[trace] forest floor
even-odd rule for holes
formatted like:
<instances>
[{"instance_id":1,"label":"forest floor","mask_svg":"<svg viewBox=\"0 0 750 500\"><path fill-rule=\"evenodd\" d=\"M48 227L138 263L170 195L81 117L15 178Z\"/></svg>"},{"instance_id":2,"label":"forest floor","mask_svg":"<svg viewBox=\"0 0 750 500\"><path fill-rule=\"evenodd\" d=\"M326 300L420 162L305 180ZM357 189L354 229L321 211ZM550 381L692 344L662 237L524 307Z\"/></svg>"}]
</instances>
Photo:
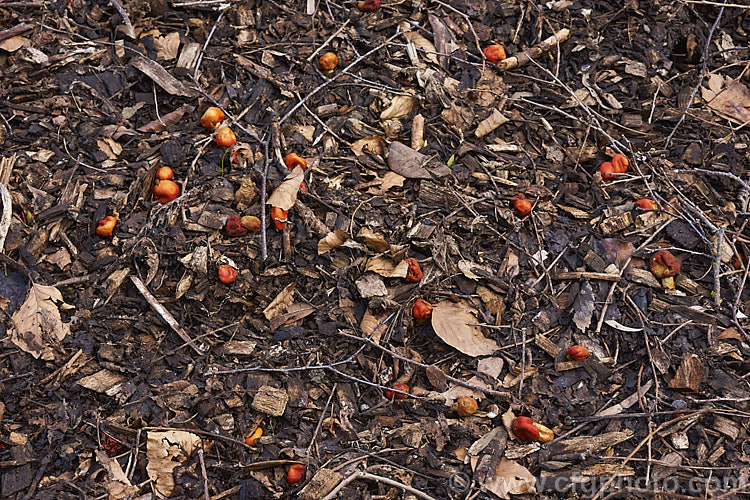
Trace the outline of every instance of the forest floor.
<instances>
[{"instance_id":1,"label":"forest floor","mask_svg":"<svg viewBox=\"0 0 750 500\"><path fill-rule=\"evenodd\" d=\"M750 498L750 345L749 227L750 7L723 2L673 0L511 2L416 0L384 3L369 13L354 1L198 0L0 0L0 474L1 499L295 498L466 499L515 498ZM220 107L238 142L223 149L199 120L210 106ZM161 167L171 167L180 196L163 204L153 193ZM520 440L536 428L518 417L528 417L552 431L554 440ZM619 154L627 158L627 170L603 175L599 166ZM651 269L662 253L676 277L660 279ZM501 43L509 58L493 65L482 50ZM317 60L331 51L339 60L331 74L322 73ZM290 171L283 160L294 152L307 166ZM117 219L111 236L99 229L106 216Z\"/></svg>"}]
</instances>

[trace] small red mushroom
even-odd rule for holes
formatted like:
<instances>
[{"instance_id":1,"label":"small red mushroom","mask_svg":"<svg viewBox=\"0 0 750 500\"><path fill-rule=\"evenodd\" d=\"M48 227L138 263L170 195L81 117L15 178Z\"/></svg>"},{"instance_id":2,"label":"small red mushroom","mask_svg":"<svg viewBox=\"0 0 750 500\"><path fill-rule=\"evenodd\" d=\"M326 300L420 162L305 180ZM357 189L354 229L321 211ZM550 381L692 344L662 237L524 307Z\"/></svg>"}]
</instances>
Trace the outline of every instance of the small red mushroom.
<instances>
[{"instance_id":1,"label":"small red mushroom","mask_svg":"<svg viewBox=\"0 0 750 500\"><path fill-rule=\"evenodd\" d=\"M381 4L380 0L365 0L357 2L357 7L360 11L365 12L373 12L379 9Z\"/></svg>"},{"instance_id":2,"label":"small red mushroom","mask_svg":"<svg viewBox=\"0 0 750 500\"><path fill-rule=\"evenodd\" d=\"M617 178L618 171L615 167L611 162L605 162L600 165L599 172L603 179L613 179Z\"/></svg>"},{"instance_id":3,"label":"small red mushroom","mask_svg":"<svg viewBox=\"0 0 750 500\"><path fill-rule=\"evenodd\" d=\"M653 255L650 259L650 268L653 274L658 278L662 279L662 283L665 288L674 288L674 281L673 277L679 274L681 266L680 262L672 253L667 250L660 250Z\"/></svg>"},{"instance_id":4,"label":"small red mushroom","mask_svg":"<svg viewBox=\"0 0 750 500\"><path fill-rule=\"evenodd\" d=\"M616 173L625 173L628 169L630 162L627 157L623 155L618 153L613 156L611 162L615 169Z\"/></svg>"},{"instance_id":5,"label":"small red mushroom","mask_svg":"<svg viewBox=\"0 0 750 500\"><path fill-rule=\"evenodd\" d=\"M643 198L636 201L635 200L635 204L639 206L642 210L648 211L657 209L656 208L655 204L652 200L645 198Z\"/></svg>"},{"instance_id":6,"label":"small red mushroom","mask_svg":"<svg viewBox=\"0 0 750 500\"><path fill-rule=\"evenodd\" d=\"M410 393L410 388L407 384L401 383L395 383L391 388L396 390L386 389L384 392L385 397L389 399L407 399L408 395L403 393ZM402 392L395 392L400 391Z\"/></svg>"},{"instance_id":7,"label":"small red mushroom","mask_svg":"<svg viewBox=\"0 0 750 500\"><path fill-rule=\"evenodd\" d=\"M533 421L530 417L520 416L514 419L512 423L512 429L515 435L522 441L536 441L539 437L539 429L535 426Z\"/></svg>"},{"instance_id":8,"label":"small red mushroom","mask_svg":"<svg viewBox=\"0 0 750 500\"><path fill-rule=\"evenodd\" d=\"M413 258L408 258L404 260L408 265L407 273L404 280L408 282L419 282L423 276L421 269L418 262Z\"/></svg>"},{"instance_id":9,"label":"small red mushroom","mask_svg":"<svg viewBox=\"0 0 750 500\"><path fill-rule=\"evenodd\" d=\"M225 227L226 232L229 237L237 237L245 235L248 231L248 229L242 225L241 218L237 215L232 215L227 221Z\"/></svg>"},{"instance_id":10,"label":"small red mushroom","mask_svg":"<svg viewBox=\"0 0 750 500\"><path fill-rule=\"evenodd\" d=\"M484 55L487 60L494 64L502 60L506 60L506 53L503 45L499 44L495 44L487 47L482 51Z\"/></svg>"}]
</instances>

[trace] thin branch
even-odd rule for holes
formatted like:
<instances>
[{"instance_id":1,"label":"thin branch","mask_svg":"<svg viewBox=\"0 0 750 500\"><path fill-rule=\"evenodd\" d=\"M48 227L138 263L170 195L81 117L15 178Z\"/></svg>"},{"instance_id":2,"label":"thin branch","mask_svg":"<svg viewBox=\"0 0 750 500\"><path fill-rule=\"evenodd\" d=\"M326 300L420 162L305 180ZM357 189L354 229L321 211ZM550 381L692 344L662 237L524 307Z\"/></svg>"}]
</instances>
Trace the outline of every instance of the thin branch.
<instances>
[{"instance_id":1,"label":"thin branch","mask_svg":"<svg viewBox=\"0 0 750 500\"><path fill-rule=\"evenodd\" d=\"M136 35L134 29L127 13L117 0L110 0L110 2L115 8L121 16L125 25L127 30L127 34L131 39L135 39Z\"/></svg>"},{"instance_id":2,"label":"thin branch","mask_svg":"<svg viewBox=\"0 0 750 500\"><path fill-rule=\"evenodd\" d=\"M388 478L370 473L365 471L356 471L344 479L330 492L320 500L332 500L337 497L339 491L355 480L359 479L372 480L401 489L425 500L436 500L435 498L421 491L393 479Z\"/></svg>"},{"instance_id":3,"label":"thin branch","mask_svg":"<svg viewBox=\"0 0 750 500\"><path fill-rule=\"evenodd\" d=\"M283 124L288 119L313 96L331 84L343 75L353 67L372 54L378 51L390 43L394 39L402 33L398 29L395 34L390 37L384 42L367 52L358 57L340 72L324 82L314 89L301 100L279 120L279 125Z\"/></svg>"},{"instance_id":4,"label":"thin branch","mask_svg":"<svg viewBox=\"0 0 750 500\"><path fill-rule=\"evenodd\" d=\"M696 85L693 89L685 108L680 117L677 123L665 141L664 149L668 149L670 143L673 137L685 119L688 111L692 104L696 94L702 83L707 71L708 61L709 57L708 57L710 46L714 32L722 16L727 2L725 0L712 26L708 35L702 56L701 65L701 71Z\"/></svg>"}]
</instances>

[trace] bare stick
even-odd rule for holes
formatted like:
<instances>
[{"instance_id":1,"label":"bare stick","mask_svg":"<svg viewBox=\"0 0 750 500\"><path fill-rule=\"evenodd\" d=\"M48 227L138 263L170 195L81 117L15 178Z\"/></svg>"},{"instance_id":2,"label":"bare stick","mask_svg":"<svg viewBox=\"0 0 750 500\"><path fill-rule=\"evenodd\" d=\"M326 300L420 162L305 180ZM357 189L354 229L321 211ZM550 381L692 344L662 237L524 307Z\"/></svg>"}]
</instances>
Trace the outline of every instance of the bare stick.
<instances>
[{"instance_id":1,"label":"bare stick","mask_svg":"<svg viewBox=\"0 0 750 500\"><path fill-rule=\"evenodd\" d=\"M530 48L519 54L498 62L496 65L497 71L505 71L519 67L529 63L533 59L537 58L554 47L567 40L570 34L570 29L563 28L534 47Z\"/></svg>"},{"instance_id":2,"label":"bare stick","mask_svg":"<svg viewBox=\"0 0 750 500\"><path fill-rule=\"evenodd\" d=\"M213 35L218 24L222 18L224 14L225 10L222 10L208 35L200 52L199 55L193 75L193 80L197 82L197 77L198 73L203 57L205 51Z\"/></svg>"},{"instance_id":3,"label":"bare stick","mask_svg":"<svg viewBox=\"0 0 750 500\"><path fill-rule=\"evenodd\" d=\"M209 493L208 484L208 480L206 468L205 463L203 450L199 448L198 452L201 468L203 479L204 492L205 500L210 500L211 498Z\"/></svg>"},{"instance_id":4,"label":"bare stick","mask_svg":"<svg viewBox=\"0 0 750 500\"><path fill-rule=\"evenodd\" d=\"M0 31L0 41L16 36L24 32L32 29L33 27L32 25L28 25L24 23L21 23L13 27Z\"/></svg>"},{"instance_id":5,"label":"bare stick","mask_svg":"<svg viewBox=\"0 0 750 500\"><path fill-rule=\"evenodd\" d=\"M373 480L385 484L401 489L425 500L436 500L435 498L419 490L392 479L377 475L364 471L357 471L341 481L330 493L320 500L332 500L337 497L338 492L350 483L357 479Z\"/></svg>"},{"instance_id":6,"label":"bare stick","mask_svg":"<svg viewBox=\"0 0 750 500\"><path fill-rule=\"evenodd\" d=\"M676 174L679 173L701 173L707 175L712 175L726 177L731 179L741 185L744 190L750 191L750 185L737 176L728 172L706 170L706 169L697 169L676 169L672 171Z\"/></svg>"},{"instance_id":7,"label":"bare stick","mask_svg":"<svg viewBox=\"0 0 750 500\"><path fill-rule=\"evenodd\" d=\"M339 78L353 67L360 63L363 60L384 47L394 39L401 34L398 29L395 34L390 37L384 42L367 52L358 57L340 72L324 82L314 89L301 100L288 112L280 119L278 124L281 125L289 118L313 96L328 86Z\"/></svg>"},{"instance_id":8,"label":"bare stick","mask_svg":"<svg viewBox=\"0 0 750 500\"><path fill-rule=\"evenodd\" d=\"M340 33L344 30L349 23L351 19L347 19L345 23L335 32L320 46L307 58L307 62L312 61L317 54L321 51Z\"/></svg>"},{"instance_id":9,"label":"bare stick","mask_svg":"<svg viewBox=\"0 0 750 500\"><path fill-rule=\"evenodd\" d=\"M11 199L8 189L4 184L0 183L0 201L2 204L2 215L0 215L0 253L2 253L6 237L10 227L12 214Z\"/></svg>"},{"instance_id":10,"label":"bare stick","mask_svg":"<svg viewBox=\"0 0 750 500\"><path fill-rule=\"evenodd\" d=\"M110 2L115 8L121 16L125 25L127 30L127 34L131 39L135 39L136 35L133 27L128 15L124 9L117 0L110 0Z\"/></svg>"},{"instance_id":11,"label":"bare stick","mask_svg":"<svg viewBox=\"0 0 750 500\"><path fill-rule=\"evenodd\" d=\"M139 291L144 297L149 304L176 333L192 348L200 355L204 355L205 354L194 342L183 328L178 324L176 320L162 304L158 302L154 296L150 292L144 283L137 276L130 276L131 280Z\"/></svg>"},{"instance_id":12,"label":"bare stick","mask_svg":"<svg viewBox=\"0 0 750 500\"><path fill-rule=\"evenodd\" d=\"M680 117L677 123L665 141L664 149L667 149L673 137L685 119L688 111L691 106L697 92L700 87L707 72L708 59L710 46L713 34L724 12L724 6L723 4L708 35L702 56L701 65L701 71L696 85L693 89L687 104Z\"/></svg>"},{"instance_id":13,"label":"bare stick","mask_svg":"<svg viewBox=\"0 0 750 500\"><path fill-rule=\"evenodd\" d=\"M263 143L264 149L264 165L261 182L261 204L260 208L261 230L261 257L264 261L268 258L267 247L267 238L266 215L266 201L267 179L269 164L269 143L271 139L270 134Z\"/></svg>"},{"instance_id":14,"label":"bare stick","mask_svg":"<svg viewBox=\"0 0 750 500\"><path fill-rule=\"evenodd\" d=\"M356 340L362 341L387 353L394 358L414 365L424 369L428 369L429 365L415 361L415 360L402 356L387 348L376 343L368 338L364 338L349 334L342 331L338 331L337 334ZM498 391L491 389L475 385L456 378L446 374L446 380L461 386L474 390L505 399L510 399L511 397L510 393Z\"/></svg>"}]
</instances>

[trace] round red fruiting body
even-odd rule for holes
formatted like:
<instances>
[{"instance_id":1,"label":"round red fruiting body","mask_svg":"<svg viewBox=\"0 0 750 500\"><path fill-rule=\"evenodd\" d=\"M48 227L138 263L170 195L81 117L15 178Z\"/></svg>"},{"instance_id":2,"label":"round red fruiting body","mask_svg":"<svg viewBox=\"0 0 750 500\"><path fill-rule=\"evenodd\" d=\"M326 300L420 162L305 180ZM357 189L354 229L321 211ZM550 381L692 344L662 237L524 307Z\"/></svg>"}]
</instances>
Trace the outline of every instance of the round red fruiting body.
<instances>
[{"instance_id":1,"label":"round red fruiting body","mask_svg":"<svg viewBox=\"0 0 750 500\"><path fill-rule=\"evenodd\" d=\"M225 227L226 232L229 237L237 237L245 235L249 230L243 226L241 222L241 218L237 215L232 215L227 221Z\"/></svg>"},{"instance_id":2,"label":"round red fruiting body","mask_svg":"<svg viewBox=\"0 0 750 500\"><path fill-rule=\"evenodd\" d=\"M172 169L169 167L165 166L159 168L156 173L156 179L161 180L170 180L174 178L174 174Z\"/></svg>"},{"instance_id":3,"label":"round red fruiting body","mask_svg":"<svg viewBox=\"0 0 750 500\"><path fill-rule=\"evenodd\" d=\"M618 171L611 162L605 162L600 165L599 172L603 179L616 179Z\"/></svg>"},{"instance_id":4,"label":"round red fruiting body","mask_svg":"<svg viewBox=\"0 0 750 500\"><path fill-rule=\"evenodd\" d=\"M384 392L385 397L389 399L407 399L408 395L403 393L410 393L410 388L407 384L401 383L396 383L392 385L392 389L396 390L386 389ZM403 391L401 392L395 392L397 391Z\"/></svg>"},{"instance_id":5,"label":"round red fruiting body","mask_svg":"<svg viewBox=\"0 0 750 500\"><path fill-rule=\"evenodd\" d=\"M357 2L358 9L363 12L373 12L379 9L381 4L380 0L365 0Z\"/></svg>"},{"instance_id":6,"label":"round red fruiting body","mask_svg":"<svg viewBox=\"0 0 750 500\"><path fill-rule=\"evenodd\" d=\"M216 107L209 107L203 114L200 120L201 126L207 129L212 130L220 123L224 120L225 116L224 112L220 108Z\"/></svg>"},{"instance_id":7,"label":"round red fruiting body","mask_svg":"<svg viewBox=\"0 0 750 500\"><path fill-rule=\"evenodd\" d=\"M117 222L116 218L112 216L108 216L104 219L98 221L98 225L96 229L96 234L101 236L108 237L112 236L114 228Z\"/></svg>"},{"instance_id":8,"label":"round red fruiting body","mask_svg":"<svg viewBox=\"0 0 750 500\"><path fill-rule=\"evenodd\" d=\"M527 199L523 193L519 193L513 197L511 203L511 207L519 217L524 217L530 213L533 205L531 201Z\"/></svg>"},{"instance_id":9,"label":"round red fruiting body","mask_svg":"<svg viewBox=\"0 0 750 500\"><path fill-rule=\"evenodd\" d=\"M320 57L318 61L319 67L324 74L331 74L334 70L338 64L338 58L336 54L332 52L327 52Z\"/></svg>"},{"instance_id":10,"label":"round red fruiting body","mask_svg":"<svg viewBox=\"0 0 750 500\"><path fill-rule=\"evenodd\" d=\"M475 413L478 408L478 404L476 400L472 397L465 396L457 399L457 400L452 407L457 414L461 417L469 416Z\"/></svg>"},{"instance_id":11,"label":"round red fruiting body","mask_svg":"<svg viewBox=\"0 0 750 500\"><path fill-rule=\"evenodd\" d=\"M495 44L487 47L483 49L483 53L487 60L494 64L502 60L506 60L506 53L503 45L499 44Z\"/></svg>"},{"instance_id":12,"label":"round red fruiting body","mask_svg":"<svg viewBox=\"0 0 750 500\"><path fill-rule=\"evenodd\" d=\"M287 472L286 478L287 484L293 485L298 483L302 481L305 471L305 466L302 464L291 464Z\"/></svg>"},{"instance_id":13,"label":"round red fruiting body","mask_svg":"<svg viewBox=\"0 0 750 500\"><path fill-rule=\"evenodd\" d=\"M655 204L652 200L645 198L636 201L635 200L635 204L639 206L642 210L646 210L648 211L657 209Z\"/></svg>"},{"instance_id":14,"label":"round red fruiting body","mask_svg":"<svg viewBox=\"0 0 750 500\"><path fill-rule=\"evenodd\" d=\"M534 424L531 418L523 416L519 416L514 419L512 423L512 429L515 435L522 441L536 441L539 437L539 429Z\"/></svg>"},{"instance_id":15,"label":"round red fruiting body","mask_svg":"<svg viewBox=\"0 0 750 500\"><path fill-rule=\"evenodd\" d=\"M222 283L229 284L235 281L237 277L237 273L235 269L230 265L220 265L218 269L218 277Z\"/></svg>"},{"instance_id":16,"label":"round red fruiting body","mask_svg":"<svg viewBox=\"0 0 750 500\"><path fill-rule=\"evenodd\" d=\"M216 145L223 147L230 147L236 143L236 137L233 131L228 127L223 127L218 130L216 137Z\"/></svg>"},{"instance_id":17,"label":"round red fruiting body","mask_svg":"<svg viewBox=\"0 0 750 500\"><path fill-rule=\"evenodd\" d=\"M433 308L432 305L422 299L418 299L414 304L412 308L412 314L414 319L419 322L425 322L431 318Z\"/></svg>"},{"instance_id":18,"label":"round red fruiting body","mask_svg":"<svg viewBox=\"0 0 750 500\"><path fill-rule=\"evenodd\" d=\"M650 267L652 272L656 277L661 279L675 276L680 273L681 264L679 260L670 252L667 250L660 250L653 255L650 259Z\"/></svg>"},{"instance_id":19,"label":"round red fruiting body","mask_svg":"<svg viewBox=\"0 0 750 500\"><path fill-rule=\"evenodd\" d=\"M413 258L408 258L404 260L408 263L408 268L407 273L404 280L408 282L419 282L423 276L421 269L418 262Z\"/></svg>"},{"instance_id":20,"label":"round red fruiting body","mask_svg":"<svg viewBox=\"0 0 750 500\"><path fill-rule=\"evenodd\" d=\"M299 156L295 153L289 153L284 159L285 164L289 170L294 170L294 168L298 166L302 168L303 172L307 167L307 163L305 159Z\"/></svg>"},{"instance_id":21,"label":"round red fruiting body","mask_svg":"<svg viewBox=\"0 0 750 500\"><path fill-rule=\"evenodd\" d=\"M628 169L630 162L627 157L623 155L618 153L613 156L611 162L617 173L625 173Z\"/></svg>"},{"instance_id":22,"label":"round red fruiting body","mask_svg":"<svg viewBox=\"0 0 750 500\"><path fill-rule=\"evenodd\" d=\"M179 196L180 190L179 186L171 180L160 180L154 187L152 191L155 197L156 197L163 203L167 203L174 200Z\"/></svg>"},{"instance_id":23,"label":"round red fruiting body","mask_svg":"<svg viewBox=\"0 0 750 500\"><path fill-rule=\"evenodd\" d=\"M589 351L584 347L580 345L573 345L565 352L570 360L582 360L586 359L589 355Z\"/></svg>"},{"instance_id":24,"label":"round red fruiting body","mask_svg":"<svg viewBox=\"0 0 750 500\"><path fill-rule=\"evenodd\" d=\"M261 227L261 223L259 218L255 216L243 216L240 220L241 225L246 229L253 232L259 231Z\"/></svg>"},{"instance_id":25,"label":"round red fruiting body","mask_svg":"<svg viewBox=\"0 0 750 500\"><path fill-rule=\"evenodd\" d=\"M272 207L270 213L271 218L274 222L276 229L280 231L284 229L288 220L288 210L284 210L278 207Z\"/></svg>"}]
</instances>

